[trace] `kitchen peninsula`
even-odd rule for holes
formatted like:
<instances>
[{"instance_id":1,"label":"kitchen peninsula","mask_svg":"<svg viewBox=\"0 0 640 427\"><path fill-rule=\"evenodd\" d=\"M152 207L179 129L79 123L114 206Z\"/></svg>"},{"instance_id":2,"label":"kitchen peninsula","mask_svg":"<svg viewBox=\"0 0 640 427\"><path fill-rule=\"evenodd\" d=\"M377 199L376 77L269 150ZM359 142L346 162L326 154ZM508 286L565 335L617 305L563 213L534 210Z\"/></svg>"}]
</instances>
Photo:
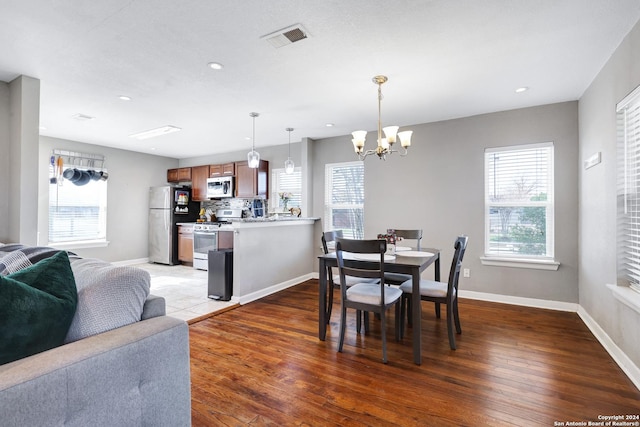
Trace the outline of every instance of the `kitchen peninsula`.
<instances>
[{"instance_id":1,"label":"kitchen peninsula","mask_svg":"<svg viewBox=\"0 0 640 427\"><path fill-rule=\"evenodd\" d=\"M233 294L232 298L242 304L252 301L299 283L310 278L310 273L314 271L315 251L314 246L316 232L316 222L319 218L296 218L284 217L276 220L270 219L233 221L232 225L234 230Z\"/></svg>"}]
</instances>

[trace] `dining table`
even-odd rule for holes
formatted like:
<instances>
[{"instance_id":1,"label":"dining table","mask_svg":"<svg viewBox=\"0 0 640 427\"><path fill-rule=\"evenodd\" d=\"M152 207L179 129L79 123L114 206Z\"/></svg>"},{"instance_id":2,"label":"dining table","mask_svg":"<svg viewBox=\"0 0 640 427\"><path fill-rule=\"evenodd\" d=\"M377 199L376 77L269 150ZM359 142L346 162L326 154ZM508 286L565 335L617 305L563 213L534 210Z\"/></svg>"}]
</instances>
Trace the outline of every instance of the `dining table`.
<instances>
[{"instance_id":1,"label":"dining table","mask_svg":"<svg viewBox=\"0 0 640 427\"><path fill-rule=\"evenodd\" d=\"M423 248L419 251L402 248L406 250L397 251L392 255L385 255L384 268L385 272L405 274L412 276L412 296L411 300L412 314L412 332L414 363L420 366L421 362L421 309L420 286L421 273L427 269L430 265L434 264L434 279L440 282L440 250L432 248ZM335 252L319 255L319 297L318 334L321 341L325 341L328 321L327 301L328 291L333 292L333 289L328 290L328 268L337 267L337 260ZM355 267L359 264L372 262L358 257L354 254L344 253L345 263Z\"/></svg>"}]
</instances>

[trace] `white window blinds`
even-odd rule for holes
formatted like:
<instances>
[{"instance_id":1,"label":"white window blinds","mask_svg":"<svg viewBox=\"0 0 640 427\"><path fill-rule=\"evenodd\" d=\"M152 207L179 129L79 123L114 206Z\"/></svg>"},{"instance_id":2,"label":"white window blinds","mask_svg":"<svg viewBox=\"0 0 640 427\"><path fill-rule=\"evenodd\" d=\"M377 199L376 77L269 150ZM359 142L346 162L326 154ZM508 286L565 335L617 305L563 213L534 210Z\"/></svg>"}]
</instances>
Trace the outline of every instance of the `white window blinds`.
<instances>
[{"instance_id":1,"label":"white window blinds","mask_svg":"<svg viewBox=\"0 0 640 427\"><path fill-rule=\"evenodd\" d=\"M345 238L363 239L364 233L364 166L362 162L344 162L346 163L326 164L325 169L325 206L326 230L342 230Z\"/></svg>"},{"instance_id":2,"label":"white window blinds","mask_svg":"<svg viewBox=\"0 0 640 427\"><path fill-rule=\"evenodd\" d=\"M78 181L76 183L60 174L57 166L59 157L63 162L63 171L76 169L81 171L106 172L104 165L104 156L90 154L74 153L61 150L54 150L50 167L48 239L49 245L54 246L62 244L85 242L106 242L107 184L107 179L91 179L86 182Z\"/></svg>"},{"instance_id":3,"label":"white window blinds","mask_svg":"<svg viewBox=\"0 0 640 427\"><path fill-rule=\"evenodd\" d=\"M640 86L617 105L618 157L618 198L617 214L618 226L618 268L619 284L628 284L636 290L640 292Z\"/></svg>"},{"instance_id":4,"label":"white window blinds","mask_svg":"<svg viewBox=\"0 0 640 427\"><path fill-rule=\"evenodd\" d=\"M545 143L485 149L485 255L490 256L542 259L552 259L554 255L553 237L554 233L553 156L553 143Z\"/></svg>"},{"instance_id":5,"label":"white window blinds","mask_svg":"<svg viewBox=\"0 0 640 427\"><path fill-rule=\"evenodd\" d=\"M292 174L287 174L284 168L276 168L272 169L272 194L270 202L271 208L275 211L284 208L284 202L280 196L281 193L288 193L289 196L287 204L287 208L297 207L301 207L302 193L302 181L301 168L297 166Z\"/></svg>"}]
</instances>

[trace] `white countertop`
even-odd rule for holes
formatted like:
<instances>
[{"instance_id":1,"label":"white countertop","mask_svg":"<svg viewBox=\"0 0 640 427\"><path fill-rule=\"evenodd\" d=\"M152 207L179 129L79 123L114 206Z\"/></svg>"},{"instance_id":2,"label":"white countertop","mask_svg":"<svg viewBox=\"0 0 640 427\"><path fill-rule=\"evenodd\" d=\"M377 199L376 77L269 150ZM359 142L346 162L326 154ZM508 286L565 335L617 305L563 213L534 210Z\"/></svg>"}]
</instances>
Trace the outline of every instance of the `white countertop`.
<instances>
[{"instance_id":1,"label":"white countertop","mask_svg":"<svg viewBox=\"0 0 640 427\"><path fill-rule=\"evenodd\" d=\"M309 225L316 223L314 222L320 218L305 217L295 218L288 217L290 218L266 219L262 219L246 218L240 221L233 221L232 226L237 229L242 228L268 227L285 226Z\"/></svg>"},{"instance_id":2,"label":"white countertop","mask_svg":"<svg viewBox=\"0 0 640 427\"><path fill-rule=\"evenodd\" d=\"M253 218L244 218L236 220L232 220L232 225L245 224L268 224L284 222L299 222L316 221L321 218L315 217L304 217L282 216L282 215L277 217L277 218L273 216L269 217ZM183 222L181 223L177 223L177 225L182 226L192 226L198 223L196 222Z\"/></svg>"}]
</instances>

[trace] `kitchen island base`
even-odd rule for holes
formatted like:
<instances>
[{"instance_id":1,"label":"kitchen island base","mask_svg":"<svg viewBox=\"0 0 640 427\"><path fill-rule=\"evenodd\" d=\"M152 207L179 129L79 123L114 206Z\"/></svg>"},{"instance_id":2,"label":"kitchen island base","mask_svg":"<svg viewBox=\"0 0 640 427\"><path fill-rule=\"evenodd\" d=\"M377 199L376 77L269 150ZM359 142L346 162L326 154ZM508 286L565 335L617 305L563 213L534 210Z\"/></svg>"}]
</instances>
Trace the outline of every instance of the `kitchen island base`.
<instances>
[{"instance_id":1,"label":"kitchen island base","mask_svg":"<svg viewBox=\"0 0 640 427\"><path fill-rule=\"evenodd\" d=\"M302 282L313 277L315 254L314 246L315 218L308 218L284 221L244 222L233 223L234 232L233 279L233 300L243 304L247 303Z\"/></svg>"}]
</instances>

